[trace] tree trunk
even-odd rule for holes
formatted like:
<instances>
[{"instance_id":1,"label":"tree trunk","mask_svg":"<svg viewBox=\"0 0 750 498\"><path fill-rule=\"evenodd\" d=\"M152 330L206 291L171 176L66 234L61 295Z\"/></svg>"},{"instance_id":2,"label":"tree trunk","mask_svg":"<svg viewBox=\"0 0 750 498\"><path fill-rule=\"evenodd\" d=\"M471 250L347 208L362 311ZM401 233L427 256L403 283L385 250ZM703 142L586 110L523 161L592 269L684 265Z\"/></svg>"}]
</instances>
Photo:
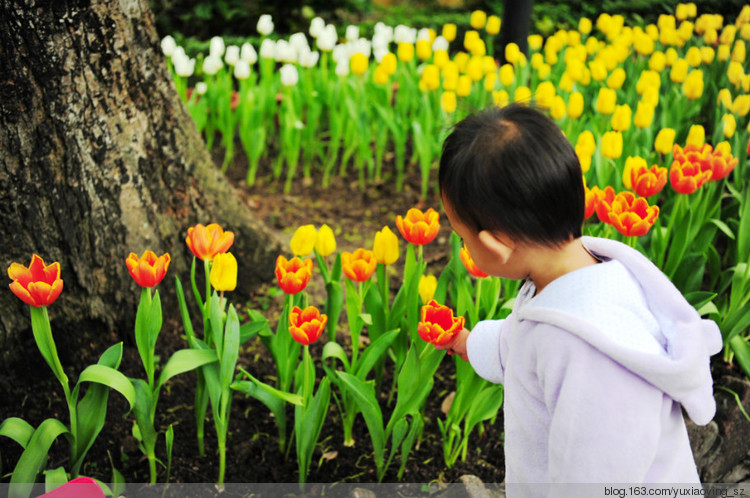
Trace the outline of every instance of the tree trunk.
<instances>
[{"instance_id":1,"label":"tree trunk","mask_svg":"<svg viewBox=\"0 0 750 498\"><path fill-rule=\"evenodd\" d=\"M47 262L60 261L64 283L63 295L49 309L58 347L73 335L85 333L91 342L114 331L122 340L131 335L139 292L124 263L129 252L169 252L173 259L161 293L173 293L174 276L178 273L189 295L189 269L192 256L184 243L188 226L216 222L236 234L232 251L240 264L235 301L241 301L251 286L272 276L273 260L279 246L255 218L232 187L216 169L190 117L180 101L166 67L146 0L5 0L0 5L0 235L3 271L14 261L27 265L35 252ZM0 293L0 366L19 356L31 345L29 312L8 289ZM164 299L165 313L177 311L176 301Z\"/></svg>"}]
</instances>

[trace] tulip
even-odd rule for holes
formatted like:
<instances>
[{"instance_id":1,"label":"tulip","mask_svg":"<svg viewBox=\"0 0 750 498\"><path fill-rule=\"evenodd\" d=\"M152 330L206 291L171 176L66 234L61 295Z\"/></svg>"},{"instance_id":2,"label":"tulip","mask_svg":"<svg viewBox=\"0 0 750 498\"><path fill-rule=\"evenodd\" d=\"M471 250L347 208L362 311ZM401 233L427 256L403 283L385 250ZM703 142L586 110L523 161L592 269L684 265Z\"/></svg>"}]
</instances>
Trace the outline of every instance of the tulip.
<instances>
[{"instance_id":1,"label":"tulip","mask_svg":"<svg viewBox=\"0 0 750 498\"><path fill-rule=\"evenodd\" d=\"M500 80L502 85L506 87L511 86L515 80L515 70L511 64L504 64L500 67L499 74Z\"/></svg>"},{"instance_id":2,"label":"tulip","mask_svg":"<svg viewBox=\"0 0 750 498\"><path fill-rule=\"evenodd\" d=\"M448 23L443 26L442 31L442 35L449 43L455 40L457 32L457 25L452 23Z\"/></svg>"},{"instance_id":3,"label":"tulip","mask_svg":"<svg viewBox=\"0 0 750 498\"><path fill-rule=\"evenodd\" d=\"M556 95L552 100L552 104L550 108L550 116L554 119L559 120L565 117L566 111L566 107L564 99L560 95ZM518 93L516 91L516 96Z\"/></svg>"},{"instance_id":4,"label":"tulip","mask_svg":"<svg viewBox=\"0 0 750 498\"><path fill-rule=\"evenodd\" d=\"M726 177L736 167L739 161L736 157L735 159L729 151L730 147L727 143L725 148L719 147L718 145L711 155L710 166L712 173L711 180L717 181Z\"/></svg>"},{"instance_id":5,"label":"tulip","mask_svg":"<svg viewBox=\"0 0 750 498\"><path fill-rule=\"evenodd\" d=\"M274 24L272 20L272 15L265 14L260 16L256 26L257 31L262 35L266 36L272 33L274 29Z\"/></svg>"},{"instance_id":6,"label":"tulip","mask_svg":"<svg viewBox=\"0 0 750 498\"><path fill-rule=\"evenodd\" d=\"M684 194L691 194L712 178L713 174L711 167L711 146L707 144L700 146L692 144L686 145L684 149L677 144L674 144L673 155L674 159L670 168L670 182L675 191Z\"/></svg>"},{"instance_id":7,"label":"tulip","mask_svg":"<svg viewBox=\"0 0 750 498\"><path fill-rule=\"evenodd\" d=\"M444 91L441 95L441 99L440 101L441 107L447 114L451 114L456 111L457 104L456 93L453 91Z\"/></svg>"},{"instance_id":8,"label":"tulip","mask_svg":"<svg viewBox=\"0 0 750 498\"><path fill-rule=\"evenodd\" d=\"M499 107L505 107L509 102L509 96L506 90L502 90L492 92L493 100L494 104Z\"/></svg>"},{"instance_id":9,"label":"tulip","mask_svg":"<svg viewBox=\"0 0 750 498\"><path fill-rule=\"evenodd\" d=\"M606 132L602 135L601 150L603 156L612 159L616 159L620 157L622 153L623 144L622 133L618 131L612 131Z\"/></svg>"},{"instance_id":10,"label":"tulip","mask_svg":"<svg viewBox=\"0 0 750 498\"><path fill-rule=\"evenodd\" d=\"M226 252L230 248L234 241L234 233L230 231L225 231L217 224L210 224L206 226L198 224L193 227L190 227L187 232L186 244L196 258L206 261L212 261L217 254Z\"/></svg>"},{"instance_id":11,"label":"tulip","mask_svg":"<svg viewBox=\"0 0 750 498\"><path fill-rule=\"evenodd\" d=\"M636 112L633 118L633 122L635 126L642 129L647 128L652 124L655 110L654 106L648 103L643 101L638 101Z\"/></svg>"},{"instance_id":12,"label":"tulip","mask_svg":"<svg viewBox=\"0 0 750 498\"><path fill-rule=\"evenodd\" d=\"M404 218L399 214L396 218L396 224L402 236L410 243L417 245L424 245L430 243L437 235L440 229L439 220L439 213L430 207L425 213L416 208L410 208Z\"/></svg>"},{"instance_id":13,"label":"tulip","mask_svg":"<svg viewBox=\"0 0 750 498\"><path fill-rule=\"evenodd\" d=\"M431 300L421 308L421 319L418 325L418 334L424 340L435 345L444 345L451 341L465 326L465 321L464 317L454 317L451 309L446 306L440 305L434 299Z\"/></svg>"},{"instance_id":14,"label":"tulip","mask_svg":"<svg viewBox=\"0 0 750 498\"><path fill-rule=\"evenodd\" d=\"M33 254L29 267L13 262L8 269L8 275L13 282L9 285L12 292L26 304L35 307L49 306L58 298L63 288L63 281L60 277L60 263L56 262L46 266L41 256Z\"/></svg>"},{"instance_id":15,"label":"tulip","mask_svg":"<svg viewBox=\"0 0 750 498\"><path fill-rule=\"evenodd\" d=\"M682 86L683 94L689 99L695 100L701 97L703 93L704 83L703 78L703 74L701 70L693 70L685 79Z\"/></svg>"},{"instance_id":16,"label":"tulip","mask_svg":"<svg viewBox=\"0 0 750 498\"><path fill-rule=\"evenodd\" d=\"M470 77L466 75L460 75L458 79L456 90L456 95L462 97L468 97L471 93L471 86L472 82Z\"/></svg>"},{"instance_id":17,"label":"tulip","mask_svg":"<svg viewBox=\"0 0 750 498\"><path fill-rule=\"evenodd\" d=\"M583 147L576 145L574 148L580 163L581 171L585 174L590 169L592 157L593 154L591 153Z\"/></svg>"},{"instance_id":18,"label":"tulip","mask_svg":"<svg viewBox=\"0 0 750 498\"><path fill-rule=\"evenodd\" d=\"M699 147L705 143L705 130L702 125L697 124L691 126L689 130L688 135L686 142L686 145L695 145Z\"/></svg>"},{"instance_id":19,"label":"tulip","mask_svg":"<svg viewBox=\"0 0 750 498\"><path fill-rule=\"evenodd\" d=\"M210 55L205 58L202 66L204 74L212 75L216 74L223 66L221 58Z\"/></svg>"},{"instance_id":20,"label":"tulip","mask_svg":"<svg viewBox=\"0 0 750 498\"><path fill-rule=\"evenodd\" d=\"M531 100L532 95L531 91L528 87L524 86L520 86L515 89L514 95L514 102L516 102L524 104L528 104ZM565 109L564 102L563 100L562 107L562 111L564 115Z\"/></svg>"},{"instance_id":21,"label":"tulip","mask_svg":"<svg viewBox=\"0 0 750 498\"><path fill-rule=\"evenodd\" d=\"M214 289L220 292L227 291L232 291L236 288L237 282L237 262L234 256L230 252L219 254L215 257L211 267L209 280Z\"/></svg>"},{"instance_id":22,"label":"tulip","mask_svg":"<svg viewBox=\"0 0 750 498\"><path fill-rule=\"evenodd\" d=\"M646 198L655 195L661 191L666 184L667 180L667 169L654 164L650 169L646 166L645 160L632 167L629 172L629 184L628 188L634 190L638 196Z\"/></svg>"},{"instance_id":23,"label":"tulip","mask_svg":"<svg viewBox=\"0 0 750 498\"><path fill-rule=\"evenodd\" d=\"M631 125L631 121L632 111L628 104L624 104L622 105L616 105L611 121L613 130L620 132L625 131L629 129Z\"/></svg>"},{"instance_id":24,"label":"tulip","mask_svg":"<svg viewBox=\"0 0 750 498\"><path fill-rule=\"evenodd\" d=\"M412 60L414 56L414 45L410 43L403 42L398 44L397 51L397 55L399 60L403 62L408 62Z\"/></svg>"},{"instance_id":25,"label":"tulip","mask_svg":"<svg viewBox=\"0 0 750 498\"><path fill-rule=\"evenodd\" d=\"M287 294L296 294L303 290L311 278L313 262L309 259L304 261L297 257L287 260L283 255L279 255L276 263L275 274L280 288Z\"/></svg>"},{"instance_id":26,"label":"tulip","mask_svg":"<svg viewBox=\"0 0 750 498\"><path fill-rule=\"evenodd\" d=\"M611 205L611 210L609 216L610 223L622 234L626 236L642 236L646 234L653 225L658 217L659 211L659 206L649 206L647 200L641 197L638 198L631 192L626 191L618 193Z\"/></svg>"},{"instance_id":27,"label":"tulip","mask_svg":"<svg viewBox=\"0 0 750 498\"><path fill-rule=\"evenodd\" d=\"M470 22L471 27L476 30L481 29L484 27L487 20L487 15L484 11L480 10L476 10L471 13Z\"/></svg>"},{"instance_id":28,"label":"tulip","mask_svg":"<svg viewBox=\"0 0 750 498\"><path fill-rule=\"evenodd\" d=\"M676 132L673 128L662 128L657 134L655 140L654 149L658 152L662 154L667 154L671 152Z\"/></svg>"},{"instance_id":29,"label":"tulip","mask_svg":"<svg viewBox=\"0 0 750 498\"><path fill-rule=\"evenodd\" d=\"M579 118L582 115L584 107L584 99L581 93L576 91L576 92L571 93L568 99L567 113L570 118L575 119Z\"/></svg>"},{"instance_id":30,"label":"tulip","mask_svg":"<svg viewBox=\"0 0 750 498\"><path fill-rule=\"evenodd\" d=\"M522 54L520 51L520 49L516 43L511 42L506 45L505 50L505 58L508 63L515 65L521 58Z\"/></svg>"},{"instance_id":31,"label":"tulip","mask_svg":"<svg viewBox=\"0 0 750 498\"><path fill-rule=\"evenodd\" d=\"M482 59L479 57L472 57L469 61L466 68L466 73L472 81L477 81L481 80L483 76L482 63Z\"/></svg>"},{"instance_id":32,"label":"tulip","mask_svg":"<svg viewBox=\"0 0 750 498\"><path fill-rule=\"evenodd\" d=\"M596 81L603 81L607 76L607 71L606 67L602 61L595 59L590 62L588 66L592 77Z\"/></svg>"},{"instance_id":33,"label":"tulip","mask_svg":"<svg viewBox=\"0 0 750 498\"><path fill-rule=\"evenodd\" d=\"M328 256L336 251L336 242L334 234L331 228L327 224L323 224L317 234L314 246L315 250L324 258Z\"/></svg>"},{"instance_id":34,"label":"tulip","mask_svg":"<svg viewBox=\"0 0 750 498\"><path fill-rule=\"evenodd\" d=\"M299 77L297 69L295 65L287 63L283 65L280 69L280 78L282 86L290 87L296 85L298 81Z\"/></svg>"},{"instance_id":35,"label":"tulip","mask_svg":"<svg viewBox=\"0 0 750 498\"><path fill-rule=\"evenodd\" d=\"M673 64L670 73L670 78L672 82L678 83L682 83L685 79L687 75L688 65L687 61L684 59L677 59Z\"/></svg>"},{"instance_id":36,"label":"tulip","mask_svg":"<svg viewBox=\"0 0 750 498\"><path fill-rule=\"evenodd\" d=\"M733 114L724 114L721 119L723 127L723 131L724 137L728 139L732 137L736 129L736 120Z\"/></svg>"},{"instance_id":37,"label":"tulip","mask_svg":"<svg viewBox=\"0 0 750 498\"><path fill-rule=\"evenodd\" d=\"M585 195L585 201L584 220L589 218L593 215L596 210L596 206L597 198L596 194L584 185Z\"/></svg>"},{"instance_id":38,"label":"tulip","mask_svg":"<svg viewBox=\"0 0 750 498\"><path fill-rule=\"evenodd\" d=\"M596 185L590 189L592 193L596 197L595 206L597 217L601 222L609 223L609 213L611 209L611 204L614 200L615 196L614 190L611 186L607 186L603 191Z\"/></svg>"},{"instance_id":39,"label":"tulip","mask_svg":"<svg viewBox=\"0 0 750 498\"><path fill-rule=\"evenodd\" d=\"M738 95L734 100L732 104L731 111L742 117L746 116L750 111L750 95Z\"/></svg>"},{"instance_id":40,"label":"tulip","mask_svg":"<svg viewBox=\"0 0 750 498\"><path fill-rule=\"evenodd\" d=\"M589 18L583 17L579 19L578 27L578 31L582 34L587 34L591 32L592 28L592 22Z\"/></svg>"},{"instance_id":41,"label":"tulip","mask_svg":"<svg viewBox=\"0 0 750 498\"><path fill-rule=\"evenodd\" d=\"M177 46L175 39L171 35L166 35L161 41L161 48L164 55L168 57L172 56Z\"/></svg>"},{"instance_id":42,"label":"tulip","mask_svg":"<svg viewBox=\"0 0 750 498\"><path fill-rule=\"evenodd\" d=\"M430 40L427 39L417 40L416 47L416 52L417 58L423 61L429 59L432 55L432 49Z\"/></svg>"},{"instance_id":43,"label":"tulip","mask_svg":"<svg viewBox=\"0 0 750 498\"><path fill-rule=\"evenodd\" d=\"M365 55L358 52L353 54L350 60L350 64L351 72L358 75L362 75L367 71L369 63L369 58Z\"/></svg>"},{"instance_id":44,"label":"tulip","mask_svg":"<svg viewBox=\"0 0 750 498\"><path fill-rule=\"evenodd\" d=\"M424 84L426 89L431 90L436 90L440 85L440 72L436 65L431 64L427 64L422 71L421 80Z\"/></svg>"},{"instance_id":45,"label":"tulip","mask_svg":"<svg viewBox=\"0 0 750 498\"><path fill-rule=\"evenodd\" d=\"M423 304L428 303L433 297L437 288L437 278L433 275L422 275L419 282L418 291Z\"/></svg>"},{"instance_id":46,"label":"tulip","mask_svg":"<svg viewBox=\"0 0 750 498\"><path fill-rule=\"evenodd\" d=\"M649 69L658 73L662 71L666 66L666 57L664 53L660 51L654 51L649 59Z\"/></svg>"},{"instance_id":47,"label":"tulip","mask_svg":"<svg viewBox=\"0 0 750 498\"><path fill-rule=\"evenodd\" d=\"M398 238L387 225L382 230L377 232L374 239L373 253L378 264L390 265L396 262L399 256L399 243Z\"/></svg>"},{"instance_id":48,"label":"tulip","mask_svg":"<svg viewBox=\"0 0 750 498\"><path fill-rule=\"evenodd\" d=\"M497 15L492 15L488 17L486 27L485 25L486 32L490 35L495 35L499 33L501 26L501 20Z\"/></svg>"},{"instance_id":49,"label":"tulip","mask_svg":"<svg viewBox=\"0 0 750 498\"><path fill-rule=\"evenodd\" d=\"M617 90L621 88L625 80L626 76L625 70L619 66L611 73L607 80L607 85L610 89Z\"/></svg>"},{"instance_id":50,"label":"tulip","mask_svg":"<svg viewBox=\"0 0 750 498\"><path fill-rule=\"evenodd\" d=\"M605 115L612 114L614 111L616 103L616 95L615 91L609 88L602 87L599 91L596 103L596 108L598 112Z\"/></svg>"},{"instance_id":51,"label":"tulip","mask_svg":"<svg viewBox=\"0 0 750 498\"><path fill-rule=\"evenodd\" d=\"M592 155L596 149L596 143L593 134L590 130L583 130L579 135L577 139L576 146L581 146L582 150L587 152L588 155Z\"/></svg>"},{"instance_id":52,"label":"tulip","mask_svg":"<svg viewBox=\"0 0 750 498\"><path fill-rule=\"evenodd\" d=\"M342 268L346 276L351 280L357 282L363 282L368 280L372 275L376 269L378 263L372 251L360 248L351 253L347 251L342 252L341 257Z\"/></svg>"},{"instance_id":53,"label":"tulip","mask_svg":"<svg viewBox=\"0 0 750 498\"><path fill-rule=\"evenodd\" d=\"M225 49L225 45L222 37L218 36L215 36L210 39L209 46L209 52L210 56L214 57L219 58L224 54Z\"/></svg>"},{"instance_id":54,"label":"tulip","mask_svg":"<svg viewBox=\"0 0 750 498\"><path fill-rule=\"evenodd\" d=\"M460 251L459 255L462 262L469 273L473 276L479 278L483 278L489 276L484 272L478 268L465 245Z\"/></svg>"},{"instance_id":55,"label":"tulip","mask_svg":"<svg viewBox=\"0 0 750 498\"><path fill-rule=\"evenodd\" d=\"M309 306L303 310L297 306L294 306L289 315L289 331L293 339L297 342L303 345L308 345L316 341L321 335L326 326L328 319L327 314L321 314L319 310L313 306Z\"/></svg>"},{"instance_id":56,"label":"tulip","mask_svg":"<svg viewBox=\"0 0 750 498\"><path fill-rule=\"evenodd\" d=\"M166 273L171 260L170 255L166 253L158 257L152 251L148 250L143 253L140 259L136 254L131 252L126 260L126 265L133 279L142 287L150 288L159 284L163 279Z\"/></svg>"}]
</instances>

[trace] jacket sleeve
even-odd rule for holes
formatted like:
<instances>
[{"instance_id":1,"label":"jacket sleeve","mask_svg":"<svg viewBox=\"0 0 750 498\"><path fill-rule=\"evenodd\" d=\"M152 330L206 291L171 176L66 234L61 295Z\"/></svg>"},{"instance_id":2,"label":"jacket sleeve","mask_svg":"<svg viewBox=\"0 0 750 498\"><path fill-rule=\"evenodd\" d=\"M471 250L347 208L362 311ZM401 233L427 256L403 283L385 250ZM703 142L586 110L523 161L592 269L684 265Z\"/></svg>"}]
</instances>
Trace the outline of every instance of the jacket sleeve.
<instances>
[{"instance_id":1,"label":"jacket sleeve","mask_svg":"<svg viewBox=\"0 0 750 498\"><path fill-rule=\"evenodd\" d=\"M536 348L535 368L537 377L550 417L548 448L549 477L551 482L572 483L643 483L657 453L664 400L664 393L579 338L559 328L549 325L541 325L530 331Z\"/></svg>"},{"instance_id":2,"label":"jacket sleeve","mask_svg":"<svg viewBox=\"0 0 750 498\"><path fill-rule=\"evenodd\" d=\"M505 320L485 320L477 323L469 335L467 341L467 354L472 367L480 377L497 384L502 384L504 381L504 368L501 356L500 348L505 322Z\"/></svg>"}]
</instances>

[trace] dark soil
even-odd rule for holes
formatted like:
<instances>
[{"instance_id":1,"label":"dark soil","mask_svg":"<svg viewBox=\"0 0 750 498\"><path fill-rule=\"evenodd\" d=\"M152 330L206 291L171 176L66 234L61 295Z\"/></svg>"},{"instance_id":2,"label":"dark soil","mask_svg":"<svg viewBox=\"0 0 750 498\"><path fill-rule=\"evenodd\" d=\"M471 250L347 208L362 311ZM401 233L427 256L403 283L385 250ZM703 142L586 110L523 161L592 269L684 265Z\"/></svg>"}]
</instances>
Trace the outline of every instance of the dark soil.
<instances>
[{"instance_id":1,"label":"dark soil","mask_svg":"<svg viewBox=\"0 0 750 498\"><path fill-rule=\"evenodd\" d=\"M371 248L375 232L387 224L396 233L395 217L413 207L441 209L437 196L420 202L418 172L410 174L401 192L396 192L393 178L363 187L336 176L330 188L320 188L320 178L300 179L289 194L283 194L283 179L275 180L261 167L258 184L249 189L244 183L246 164L241 156L232 165L227 175L241 191L243 200L286 245L297 225L326 223L334 229L339 249L351 251L359 247ZM436 376L434 387L424 409L425 422L424 437L409 456L403 482L456 482L462 474L474 474L486 482L501 482L504 476L502 410L493 425L485 423L480 435L476 430L470 440L467 460L447 469L437 419L445 417L440 405L455 388L454 358L445 357ZM236 392L233 399L228 443L226 482L296 482L298 478L294 447L286 457L279 449L277 428L268 409L257 400ZM170 482L216 482L218 475L216 439L209 409L205 437L206 456L198 456L193 405L196 376L192 372L173 378L162 390L157 411L157 427L161 432L156 456L166 462L163 432L172 424L175 436ZM31 337L26 349L30 354L9 367L13 378L0 379L0 421L11 416L21 417L34 426L50 416L68 424L67 408L59 385L40 356ZM308 482L377 482L372 447L364 420L359 415L354 428L355 447L345 447L339 414L333 401L312 462ZM127 404L117 392L110 395L106 424L87 457L82 473L111 483L113 467L121 472L127 482L148 482L148 465L131 433L134 417L126 414ZM120 370L132 378L144 376L130 328L102 339L97 344L69 343L58 346L64 368L73 382L84 366L93 363L108 345L124 340L124 355ZM257 337L243 346L239 365L272 385L275 371L271 357ZM263 285L238 309L242 312L248 307L261 311L275 328L284 298L274 281ZM440 235L424 249L429 273L438 274L447 261L450 229L442 212ZM173 352L187 346L181 322L175 318L166 319L156 347L164 362ZM0 438L3 482L7 482L22 450L10 439ZM46 468L67 467L68 445L61 437L53 446ZM316 275L308 286L311 304L322 306L325 297L321 278ZM320 376L323 372L318 360L326 339L325 335L310 348ZM385 476L384 482L396 482L400 461L397 456ZM388 362L383 386L392 382L393 364ZM393 268L392 286L400 285L398 263ZM166 481L166 469L159 468L159 482ZM385 421L391 409L382 401ZM346 344L348 338L342 333L338 339ZM406 243L401 242L401 261ZM164 308L170 305L164 297ZM290 425L293 411L289 408Z\"/></svg>"}]
</instances>

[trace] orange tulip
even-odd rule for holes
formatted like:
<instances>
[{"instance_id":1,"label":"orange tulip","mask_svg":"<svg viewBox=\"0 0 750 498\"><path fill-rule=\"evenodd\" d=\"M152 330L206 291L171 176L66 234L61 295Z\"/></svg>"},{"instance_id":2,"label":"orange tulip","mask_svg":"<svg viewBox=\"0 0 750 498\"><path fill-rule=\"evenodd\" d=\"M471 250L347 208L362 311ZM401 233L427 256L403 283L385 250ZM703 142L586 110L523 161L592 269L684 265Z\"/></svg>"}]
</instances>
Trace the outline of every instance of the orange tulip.
<instances>
[{"instance_id":1,"label":"orange tulip","mask_svg":"<svg viewBox=\"0 0 750 498\"><path fill-rule=\"evenodd\" d=\"M728 176L738 163L739 162L738 158L734 158L731 153L725 154L717 149L712 152L710 162L712 174L711 180L720 180Z\"/></svg>"},{"instance_id":2,"label":"orange tulip","mask_svg":"<svg viewBox=\"0 0 750 498\"><path fill-rule=\"evenodd\" d=\"M275 274L280 288L287 294L296 294L303 290L311 278L313 262L311 258L303 261L297 256L288 261L283 255L279 255L276 263Z\"/></svg>"},{"instance_id":3,"label":"orange tulip","mask_svg":"<svg viewBox=\"0 0 750 498\"><path fill-rule=\"evenodd\" d=\"M596 210L597 200L597 196L592 190L585 186L585 204L584 219L588 219L593 215Z\"/></svg>"},{"instance_id":4,"label":"orange tulip","mask_svg":"<svg viewBox=\"0 0 750 498\"><path fill-rule=\"evenodd\" d=\"M607 186L603 191L597 186L593 186L591 192L596 196L595 205L595 209L599 220L605 223L609 223L609 213L611 209L611 204L614 200L615 194L613 187Z\"/></svg>"},{"instance_id":5,"label":"orange tulip","mask_svg":"<svg viewBox=\"0 0 750 498\"><path fill-rule=\"evenodd\" d=\"M459 252L460 258L469 273L473 276L479 278L483 278L489 275L485 273L480 269L479 269L473 260L465 245Z\"/></svg>"},{"instance_id":6,"label":"orange tulip","mask_svg":"<svg viewBox=\"0 0 750 498\"><path fill-rule=\"evenodd\" d=\"M308 345L316 341L321 335L326 326L328 318L326 314L321 314L319 310L313 306L309 306L303 310L295 305L289 314L289 330L294 340L303 345Z\"/></svg>"},{"instance_id":7,"label":"orange tulip","mask_svg":"<svg viewBox=\"0 0 750 498\"><path fill-rule=\"evenodd\" d=\"M63 288L63 281L60 277L60 263L56 262L46 266L40 256L33 254L29 267L13 262L8 269L8 275L13 281L9 286L12 292L25 303L35 307L47 306L52 304L59 296Z\"/></svg>"},{"instance_id":8,"label":"orange tulip","mask_svg":"<svg viewBox=\"0 0 750 498\"><path fill-rule=\"evenodd\" d=\"M659 206L649 206L647 200L641 197L637 197L631 192L625 191L617 194L611 206L610 217L610 223L622 234L626 236L642 236L646 234L653 225L658 217L659 211Z\"/></svg>"},{"instance_id":9,"label":"orange tulip","mask_svg":"<svg viewBox=\"0 0 750 498\"><path fill-rule=\"evenodd\" d=\"M417 245L424 245L430 243L437 235L440 229L439 220L439 213L430 207L425 213L416 208L408 209L405 219L398 215L396 218L396 224L402 236L410 243Z\"/></svg>"},{"instance_id":10,"label":"orange tulip","mask_svg":"<svg viewBox=\"0 0 750 498\"><path fill-rule=\"evenodd\" d=\"M357 282L363 282L369 279L374 272L377 266L377 259L372 251L361 248L352 253L344 251L341 255L341 262L344 273L350 280Z\"/></svg>"},{"instance_id":11,"label":"orange tulip","mask_svg":"<svg viewBox=\"0 0 750 498\"><path fill-rule=\"evenodd\" d=\"M674 159L670 168L670 182L675 191L685 194L691 194L712 178L713 174L711 167L711 146L705 143L701 146L689 144L682 148L679 144L675 144L673 150L673 155Z\"/></svg>"},{"instance_id":12,"label":"orange tulip","mask_svg":"<svg viewBox=\"0 0 750 498\"><path fill-rule=\"evenodd\" d=\"M158 257L154 252L147 249L139 259L136 253L131 252L126 260L126 264L131 276L139 286L150 288L159 284L163 279L166 273L171 260L170 256L167 252Z\"/></svg>"},{"instance_id":13,"label":"orange tulip","mask_svg":"<svg viewBox=\"0 0 750 498\"><path fill-rule=\"evenodd\" d=\"M418 325L418 334L424 340L435 345L443 345L451 341L455 335L461 331L465 325L465 321L464 317L454 317L451 309L446 306L438 304L434 299L421 308L421 320Z\"/></svg>"},{"instance_id":14,"label":"orange tulip","mask_svg":"<svg viewBox=\"0 0 750 498\"><path fill-rule=\"evenodd\" d=\"M217 224L210 224L206 226L198 224L189 228L187 234L186 243L193 254L199 259L206 261L212 261L217 254L226 252L230 248L234 241L234 233L230 231L225 231Z\"/></svg>"},{"instance_id":15,"label":"orange tulip","mask_svg":"<svg viewBox=\"0 0 750 498\"><path fill-rule=\"evenodd\" d=\"M650 169L642 164L633 168L630 173L631 184L633 189L639 197L649 197L656 194L661 191L666 184L667 180L667 169L653 164Z\"/></svg>"}]
</instances>

